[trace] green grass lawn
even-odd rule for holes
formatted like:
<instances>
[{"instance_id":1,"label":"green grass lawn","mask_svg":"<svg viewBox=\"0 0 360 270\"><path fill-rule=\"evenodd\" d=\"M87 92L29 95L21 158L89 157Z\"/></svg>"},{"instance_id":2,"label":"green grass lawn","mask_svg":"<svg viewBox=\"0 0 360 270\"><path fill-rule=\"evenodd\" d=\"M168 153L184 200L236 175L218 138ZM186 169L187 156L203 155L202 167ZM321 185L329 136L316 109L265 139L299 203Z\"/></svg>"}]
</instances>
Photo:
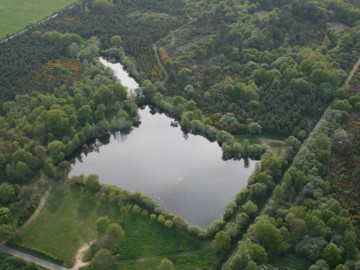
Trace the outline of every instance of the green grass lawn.
<instances>
[{"instance_id":1,"label":"green grass lawn","mask_svg":"<svg viewBox=\"0 0 360 270\"><path fill-rule=\"evenodd\" d=\"M199 266L207 270L215 259L214 253L207 242L202 242L195 240L184 234L173 229L168 229L158 222L152 220L147 216L143 216L130 212L124 216L120 216L118 209L113 208L92 195L64 186L54 188L44 209L41 213L22 233L22 245L29 248L40 250L65 261L65 266L72 266L75 253L82 244L96 239L97 235L95 228L97 218L104 215L108 215L112 221L119 222L125 231L125 239L122 244L119 262L118 266L127 265L126 269L142 269L143 264L155 265L154 268L150 265L146 269L155 269L161 259L165 257L172 259L177 269L195 269Z\"/></svg>"},{"instance_id":2,"label":"green grass lawn","mask_svg":"<svg viewBox=\"0 0 360 270\"><path fill-rule=\"evenodd\" d=\"M235 137L234 138L238 141L236 142L243 143L244 140L248 140L250 144L261 144L261 139L260 141L259 136L242 135L237 134L233 136Z\"/></svg>"},{"instance_id":3,"label":"green grass lawn","mask_svg":"<svg viewBox=\"0 0 360 270\"><path fill-rule=\"evenodd\" d=\"M279 137L269 133L264 133L261 135L239 135L241 134L234 135L234 139L235 138L237 142L242 143L245 141L243 140L248 140L250 144L264 144L268 146L271 152L275 153L273 154L278 154L284 146L284 139L283 137Z\"/></svg>"},{"instance_id":4,"label":"green grass lawn","mask_svg":"<svg viewBox=\"0 0 360 270\"><path fill-rule=\"evenodd\" d=\"M5 38L7 36L15 33L24 29L27 25L35 23L42 20L47 16L51 15L56 11L78 1L79 0L0 0L0 40Z\"/></svg>"}]
</instances>

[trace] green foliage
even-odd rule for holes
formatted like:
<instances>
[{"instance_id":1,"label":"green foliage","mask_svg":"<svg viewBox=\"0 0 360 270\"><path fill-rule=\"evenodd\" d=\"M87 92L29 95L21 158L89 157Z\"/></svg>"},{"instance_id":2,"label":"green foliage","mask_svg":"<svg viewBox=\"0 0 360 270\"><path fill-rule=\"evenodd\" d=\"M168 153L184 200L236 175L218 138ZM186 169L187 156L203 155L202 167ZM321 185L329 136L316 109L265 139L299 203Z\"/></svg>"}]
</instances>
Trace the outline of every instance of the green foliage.
<instances>
[{"instance_id":1,"label":"green foliage","mask_svg":"<svg viewBox=\"0 0 360 270\"><path fill-rule=\"evenodd\" d=\"M324 249L323 252L323 256L324 258L328 263L331 267L334 267L341 262L342 259L341 254L341 249L336 246L337 245L333 243L329 243Z\"/></svg>"},{"instance_id":2,"label":"green foliage","mask_svg":"<svg viewBox=\"0 0 360 270\"><path fill-rule=\"evenodd\" d=\"M113 46L121 46L122 42L122 40L121 36L117 35L111 37L111 42Z\"/></svg>"},{"instance_id":3,"label":"green foliage","mask_svg":"<svg viewBox=\"0 0 360 270\"><path fill-rule=\"evenodd\" d=\"M360 112L360 102L356 102L354 105L354 109L358 112Z\"/></svg>"},{"instance_id":4,"label":"green foliage","mask_svg":"<svg viewBox=\"0 0 360 270\"><path fill-rule=\"evenodd\" d=\"M107 229L111 222L109 217L107 216L102 216L98 218L96 222L96 229L97 231L100 235L105 234Z\"/></svg>"},{"instance_id":5,"label":"green foliage","mask_svg":"<svg viewBox=\"0 0 360 270\"><path fill-rule=\"evenodd\" d=\"M268 255L264 248L260 245L256 243L252 243L252 242L247 244L247 248L250 256L253 261L258 264L261 264L266 262L268 258Z\"/></svg>"},{"instance_id":6,"label":"green foliage","mask_svg":"<svg viewBox=\"0 0 360 270\"><path fill-rule=\"evenodd\" d=\"M322 260L318 260L314 265L310 266L309 270L329 270L329 267L327 263L325 262L327 261Z\"/></svg>"},{"instance_id":7,"label":"green foliage","mask_svg":"<svg viewBox=\"0 0 360 270\"><path fill-rule=\"evenodd\" d=\"M258 207L250 200L246 202L242 207L245 213L251 216L253 215L258 211Z\"/></svg>"},{"instance_id":8,"label":"green foliage","mask_svg":"<svg viewBox=\"0 0 360 270\"><path fill-rule=\"evenodd\" d=\"M109 224L106 230L106 234L110 236L115 240L119 242L120 242L124 239L125 235L124 231L120 225L116 223L112 223L110 224Z\"/></svg>"},{"instance_id":9,"label":"green foliage","mask_svg":"<svg viewBox=\"0 0 360 270\"><path fill-rule=\"evenodd\" d=\"M183 229L187 224L186 220L184 219L180 216L174 216L172 220L174 226L178 229Z\"/></svg>"},{"instance_id":10,"label":"green foliage","mask_svg":"<svg viewBox=\"0 0 360 270\"><path fill-rule=\"evenodd\" d=\"M164 224L166 228L172 228L174 226L172 221L170 220L166 220Z\"/></svg>"},{"instance_id":11,"label":"green foliage","mask_svg":"<svg viewBox=\"0 0 360 270\"><path fill-rule=\"evenodd\" d=\"M299 147L300 147L301 143L296 137L292 136L291 136L287 138L285 142L286 145L291 147L296 151L298 151Z\"/></svg>"},{"instance_id":12,"label":"green foliage","mask_svg":"<svg viewBox=\"0 0 360 270\"><path fill-rule=\"evenodd\" d=\"M219 127L224 130L231 133L232 132L236 132L239 124L233 113L227 113L223 115L222 116L219 120Z\"/></svg>"},{"instance_id":13,"label":"green foliage","mask_svg":"<svg viewBox=\"0 0 360 270\"><path fill-rule=\"evenodd\" d=\"M174 266L173 265L172 261L168 260L170 259L164 258L166 259L163 259L157 269L160 270L175 270Z\"/></svg>"},{"instance_id":14,"label":"green foliage","mask_svg":"<svg viewBox=\"0 0 360 270\"><path fill-rule=\"evenodd\" d=\"M351 259L356 259L357 253L357 249L356 245L357 239L358 238L355 232L351 231L347 231L345 232L344 241L344 246L346 251Z\"/></svg>"},{"instance_id":15,"label":"green foliage","mask_svg":"<svg viewBox=\"0 0 360 270\"><path fill-rule=\"evenodd\" d=\"M105 8L105 9L113 7L113 5L112 1L108 0L96 0L92 2L92 7L95 9L100 9Z\"/></svg>"},{"instance_id":16,"label":"green foliage","mask_svg":"<svg viewBox=\"0 0 360 270\"><path fill-rule=\"evenodd\" d=\"M214 240L214 246L217 253L222 253L227 251L230 247L230 242L231 240L230 235L228 232L224 231L219 231L221 232L216 233Z\"/></svg>"},{"instance_id":17,"label":"green foliage","mask_svg":"<svg viewBox=\"0 0 360 270\"><path fill-rule=\"evenodd\" d=\"M62 34L56 31L49 31L51 32L46 32L42 34L42 38L50 42L56 43L60 45L61 46L66 47L72 44L76 44L80 45L84 43L84 42L81 37L77 34L73 33L68 33Z\"/></svg>"},{"instance_id":18,"label":"green foliage","mask_svg":"<svg viewBox=\"0 0 360 270\"><path fill-rule=\"evenodd\" d=\"M41 270L45 269L41 267L36 265L33 263L24 261L24 260L15 257L9 256L11 255L0 254L0 263L1 261L2 270Z\"/></svg>"},{"instance_id":19,"label":"green foliage","mask_svg":"<svg viewBox=\"0 0 360 270\"><path fill-rule=\"evenodd\" d=\"M260 124L255 122L253 122L249 124L248 127L249 133L253 135L258 134L258 135L262 133L262 128Z\"/></svg>"},{"instance_id":20,"label":"green foliage","mask_svg":"<svg viewBox=\"0 0 360 270\"><path fill-rule=\"evenodd\" d=\"M165 223L166 219L164 215L160 214L157 218L157 221L161 223Z\"/></svg>"},{"instance_id":21,"label":"green foliage","mask_svg":"<svg viewBox=\"0 0 360 270\"><path fill-rule=\"evenodd\" d=\"M127 100L124 94L124 88L105 72L103 66L88 66L86 75L79 81L53 93L43 94L36 92L29 94L17 96L16 101L7 102L4 106L4 115L2 119L6 122L0 127L2 134L1 145L6 145L3 149L0 161L0 178L19 183L29 180L41 169L49 176L53 178L61 177L61 174L54 165L64 165L62 161L87 140L103 134L111 129L117 130L130 127L137 116L136 106L133 100ZM117 114L119 106L123 107L122 112L126 114L126 125L121 126L117 125L110 127L109 122L117 122L119 116ZM96 79L91 77L91 72L96 72ZM107 106L100 104L96 105L96 102L106 102ZM96 43L95 39L90 39L89 44ZM113 103L108 104L110 98ZM94 123L93 119L99 122Z\"/></svg>"},{"instance_id":22,"label":"green foliage","mask_svg":"<svg viewBox=\"0 0 360 270\"><path fill-rule=\"evenodd\" d=\"M333 108L338 110L349 111L351 109L351 105L350 105L348 100L344 99L345 100L336 100L333 106Z\"/></svg>"},{"instance_id":23,"label":"green foliage","mask_svg":"<svg viewBox=\"0 0 360 270\"><path fill-rule=\"evenodd\" d=\"M15 197L15 191L13 186L7 183L2 183L0 186L0 201L5 204L9 203L14 201Z\"/></svg>"},{"instance_id":24,"label":"green foliage","mask_svg":"<svg viewBox=\"0 0 360 270\"><path fill-rule=\"evenodd\" d=\"M108 269L112 264L114 260L114 259L110 251L106 249L101 249L97 251L92 261L91 262L92 267L95 269Z\"/></svg>"},{"instance_id":25,"label":"green foliage","mask_svg":"<svg viewBox=\"0 0 360 270\"><path fill-rule=\"evenodd\" d=\"M213 124L211 120L203 115L202 111L199 110L196 103L192 100L188 101L177 96L173 98L169 98L157 92L157 94L151 97L146 97L146 100L154 104L158 107L166 111L168 114L173 115L181 119L180 124L183 130L196 134L200 134L205 136L210 140L217 140L221 145L223 152L223 158L226 159L245 157L260 157L265 152L266 148L264 145L248 145L248 143L245 139L240 145L228 131L222 130L218 130L211 124ZM234 131L238 130L241 126L237 121L233 114L225 114L219 119L219 124L224 129ZM146 80L143 90L147 88L150 83Z\"/></svg>"},{"instance_id":26,"label":"green foliage","mask_svg":"<svg viewBox=\"0 0 360 270\"><path fill-rule=\"evenodd\" d=\"M340 264L336 266L335 270L349 270L349 269L346 265Z\"/></svg>"},{"instance_id":27,"label":"green foliage","mask_svg":"<svg viewBox=\"0 0 360 270\"><path fill-rule=\"evenodd\" d=\"M129 263L144 257L156 257L174 253L174 257L168 257L173 261L176 268L190 270L196 267L209 268L214 257L214 250L203 247L203 243L173 229L165 229L163 225L145 216L129 212L125 214L121 213L119 207L114 207L107 202L98 200L91 194L81 191L75 187L58 186L52 190L48 201L40 215L21 232L22 245L43 251L64 260L66 265L70 267L75 253L85 241L87 243L99 237L95 225L100 216L108 216L110 220L122 226L125 236L119 248L122 259L119 268L123 267ZM160 261L152 268L155 269L159 265ZM187 253L195 251L192 256ZM68 239L74 239L70 243ZM182 268L183 264L187 266Z\"/></svg>"},{"instance_id":28,"label":"green foliage","mask_svg":"<svg viewBox=\"0 0 360 270\"><path fill-rule=\"evenodd\" d=\"M10 224L10 222L12 218L12 217L11 213L9 209L5 207L0 207L0 225L9 224Z\"/></svg>"},{"instance_id":29,"label":"green foliage","mask_svg":"<svg viewBox=\"0 0 360 270\"><path fill-rule=\"evenodd\" d=\"M359 45L359 30L355 26L360 16L359 9L351 3L343 1L261 1L249 2L227 1L218 3L206 1L172 1L165 5L162 1L117 1L95 0L61 13L57 18L33 28L34 33L20 36L1 44L0 65L1 82L0 87L1 99L10 100L17 93L31 92L24 82L20 83L23 75L41 66L50 59L63 57L69 46L82 43L81 37L99 36L88 40L86 46L71 48L73 58L78 51L78 58L87 68L81 80L75 84L63 82L56 90L45 85L38 90L50 92L46 94L35 93L17 96L16 101L2 104L3 115L0 119L1 135L0 178L8 181L21 182L31 179L40 169L52 178L61 175L55 166L87 139L96 137L118 126L116 116L129 128L136 119L136 106L125 101L124 90L116 91L113 82L97 64L92 65L92 58L99 55L99 47L107 49L111 43L118 47L108 50L116 60L127 53L137 62L127 65L133 69L138 66L137 77L142 79L165 80L162 84L145 83L141 89L143 96L139 95L139 102L150 102L181 119L181 125L187 131L205 135L213 140L217 138L224 152L224 157L258 156L265 151L261 146L250 145L246 142L240 144L228 133L220 133L211 124L231 132L257 133L259 129L285 135L293 134L303 141L320 115L335 96L339 98L334 108L341 110L336 116L344 120L352 106L357 107L354 98L346 100L346 89L336 90L355 60ZM251 237L271 254L283 253L286 248L284 238L291 247L291 251L297 249L314 262L318 257L326 239L337 244L347 257L355 258L357 251L351 238L352 224L336 203L324 199L332 190L330 182L325 178L331 159L332 140L327 135L339 126L335 122L323 129L315 141L306 142L286 174L272 199L263 210L277 218L267 220L257 219ZM249 194L256 203L280 180L282 169L290 165L292 155L301 144L295 138L287 140L286 159L263 157L261 164L263 175L249 186ZM258 206L250 201L240 208L249 215L239 215L238 224L246 224L249 216L258 212ZM256 266L244 249L244 255L235 258L244 269L252 269ZM86 188L95 192L100 189L95 181L85 181ZM335 150L339 151L342 135L339 131L334 141ZM161 223L170 221L158 211L156 217ZM314 269L327 268L325 261L318 261ZM341 31L334 28L334 22L341 22L345 27ZM176 227L186 226L181 220L173 221ZM161 91L166 97L178 96L175 101L162 96L156 92ZM191 97L193 101L181 100L180 96ZM190 227L189 231L198 232L197 227ZM40 144L44 151L34 150ZM304 208L288 206L303 204ZM229 225L226 232L233 232ZM21 56L15 48L21 48ZM275 235L272 239L266 231ZM347 240L340 244L345 235ZM68 33L69 27L74 34ZM278 249L271 243L277 243Z\"/></svg>"},{"instance_id":30,"label":"green foliage","mask_svg":"<svg viewBox=\"0 0 360 270\"><path fill-rule=\"evenodd\" d=\"M268 252L276 255L282 254L287 250L287 246L285 242L283 237L278 229L272 224L268 218L263 217L263 218L257 220L251 229L252 235L254 240L264 247Z\"/></svg>"},{"instance_id":31,"label":"green foliage","mask_svg":"<svg viewBox=\"0 0 360 270\"><path fill-rule=\"evenodd\" d=\"M229 266L228 269L235 270L239 269L250 270L254 270L258 268L255 262L251 259L247 246L244 242L239 242L239 246L238 250L231 261Z\"/></svg>"},{"instance_id":32,"label":"green foliage","mask_svg":"<svg viewBox=\"0 0 360 270\"><path fill-rule=\"evenodd\" d=\"M13 240L14 240L18 237L18 233L16 229L13 225L7 224L4 224L0 225L0 241Z\"/></svg>"},{"instance_id":33,"label":"green foliage","mask_svg":"<svg viewBox=\"0 0 360 270\"><path fill-rule=\"evenodd\" d=\"M90 191L91 192L95 192L99 190L100 189L100 185L99 176L95 174L90 174L92 175L87 176L85 180L85 185L86 189Z\"/></svg>"}]
</instances>

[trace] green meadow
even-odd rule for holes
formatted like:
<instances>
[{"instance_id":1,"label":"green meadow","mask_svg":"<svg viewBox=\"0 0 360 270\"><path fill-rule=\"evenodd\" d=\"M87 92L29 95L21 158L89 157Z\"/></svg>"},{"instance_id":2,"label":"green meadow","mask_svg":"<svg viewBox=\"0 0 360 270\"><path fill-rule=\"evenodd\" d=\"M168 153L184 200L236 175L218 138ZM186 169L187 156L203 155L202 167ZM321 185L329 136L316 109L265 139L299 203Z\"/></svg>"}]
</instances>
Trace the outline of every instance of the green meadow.
<instances>
[{"instance_id":1,"label":"green meadow","mask_svg":"<svg viewBox=\"0 0 360 270\"><path fill-rule=\"evenodd\" d=\"M214 252L208 242L196 240L174 229L165 228L164 225L145 216L131 211L124 215L120 214L118 209L110 206L108 202L100 200L93 195L67 186L61 185L52 190L47 203L38 217L26 227L21 236L21 246L37 250L50 255L63 261L66 266L72 266L76 252L83 244L97 239L96 220L101 216L109 216L112 221L120 223L125 233L125 238L121 245L120 259L115 266L126 266L126 269L141 269L146 265L148 269L156 269L161 259L166 257L172 260L177 269L192 269L196 267L208 269L214 259Z\"/></svg>"},{"instance_id":2,"label":"green meadow","mask_svg":"<svg viewBox=\"0 0 360 270\"><path fill-rule=\"evenodd\" d=\"M55 12L78 1L76 0L0 0L0 40L5 38L7 35L11 35L15 33L24 29L28 25L33 24L40 21L53 14Z\"/></svg>"}]
</instances>

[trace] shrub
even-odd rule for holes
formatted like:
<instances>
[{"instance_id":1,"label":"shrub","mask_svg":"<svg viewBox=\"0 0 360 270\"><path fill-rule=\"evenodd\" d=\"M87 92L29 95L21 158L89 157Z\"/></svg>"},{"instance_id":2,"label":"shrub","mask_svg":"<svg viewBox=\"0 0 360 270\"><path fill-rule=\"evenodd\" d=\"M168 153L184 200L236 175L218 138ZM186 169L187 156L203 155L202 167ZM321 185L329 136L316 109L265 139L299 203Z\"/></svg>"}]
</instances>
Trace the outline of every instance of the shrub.
<instances>
[{"instance_id":1,"label":"shrub","mask_svg":"<svg viewBox=\"0 0 360 270\"><path fill-rule=\"evenodd\" d=\"M166 220L164 224L166 228L172 228L173 226L173 222L170 220Z\"/></svg>"},{"instance_id":2,"label":"shrub","mask_svg":"<svg viewBox=\"0 0 360 270\"><path fill-rule=\"evenodd\" d=\"M85 182L85 186L87 190L91 192L95 192L99 190L101 186L99 180L99 176L95 174L90 174L92 175L87 176Z\"/></svg>"}]
</instances>

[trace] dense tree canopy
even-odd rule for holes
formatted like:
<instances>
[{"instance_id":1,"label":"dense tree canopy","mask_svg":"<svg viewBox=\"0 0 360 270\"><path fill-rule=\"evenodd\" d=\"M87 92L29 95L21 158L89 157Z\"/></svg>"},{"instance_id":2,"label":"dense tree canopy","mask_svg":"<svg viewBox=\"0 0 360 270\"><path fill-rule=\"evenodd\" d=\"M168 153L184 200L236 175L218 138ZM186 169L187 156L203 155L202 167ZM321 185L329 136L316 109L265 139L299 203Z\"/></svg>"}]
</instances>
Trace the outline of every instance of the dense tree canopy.
<instances>
[{"instance_id":1,"label":"dense tree canopy","mask_svg":"<svg viewBox=\"0 0 360 270\"><path fill-rule=\"evenodd\" d=\"M357 236L347 211L334 199L332 182L328 174L333 149L339 156L351 150L351 157L358 155L358 131L349 132L348 119L355 127L359 121L355 113L360 107L360 100L354 89L339 88L360 53L360 6L354 1L347 0L301 1L281 1L259 0L250 1L164 0L145 1L141 0L85 0L44 23L28 27L28 31L0 44L0 99L1 103L0 128L0 239L17 239L12 210L20 212L19 202L28 200L31 209L33 202L19 184L28 183L37 176L53 179L65 177L70 164L65 160L82 144L107 132L129 129L138 121L137 104L150 104L176 118L184 131L203 135L220 144L225 158L260 157L266 150L264 146L236 140L234 134L258 135L264 132L289 136L276 158L271 154L263 156L245 191L238 194L235 200L227 206L223 216L204 231L188 224L180 217L171 215L158 209L152 198L124 192L104 191L96 175L71 179L87 191L98 195L108 192L109 202L118 202L122 214L130 210L123 204L130 202L134 204L131 209L137 214L143 207L152 212L151 217L169 228L181 229L199 237L215 236L213 243L218 254L226 254L253 222L229 265L229 269L257 269L258 265L268 263L268 257L296 253L312 264L311 269L356 269L358 260ZM92 266L99 269L110 265L124 235L122 227L102 216L95 225L99 234ZM96 59L101 55L115 61L121 60L126 68L142 85L134 94L136 101ZM359 179L358 159L349 159L338 168L342 172L340 190L348 178ZM318 134L302 145L323 112L334 99L333 106ZM173 264L164 259L159 267L172 270ZM354 170L350 173L344 169L345 163ZM357 198L355 187L349 196ZM255 218L260 211L266 215ZM357 213L354 207L349 207L352 213Z\"/></svg>"}]
</instances>

